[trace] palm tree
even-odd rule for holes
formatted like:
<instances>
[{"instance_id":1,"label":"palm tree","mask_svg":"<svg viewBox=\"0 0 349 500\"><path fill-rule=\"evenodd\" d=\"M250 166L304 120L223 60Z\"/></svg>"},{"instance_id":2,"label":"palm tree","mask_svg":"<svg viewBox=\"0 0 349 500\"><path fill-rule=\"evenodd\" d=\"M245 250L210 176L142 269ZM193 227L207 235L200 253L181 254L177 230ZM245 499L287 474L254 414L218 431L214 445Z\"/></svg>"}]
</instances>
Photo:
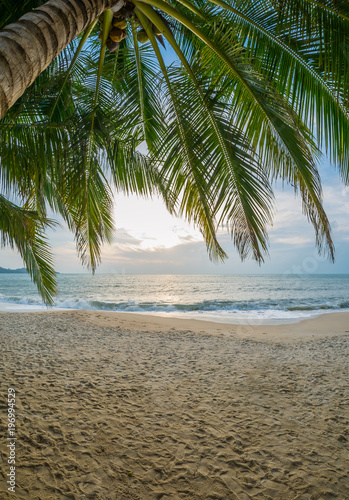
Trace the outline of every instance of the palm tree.
<instances>
[{"instance_id":1,"label":"palm tree","mask_svg":"<svg viewBox=\"0 0 349 500\"><path fill-rule=\"evenodd\" d=\"M329 223L322 205L321 183L317 163L322 151L329 155L346 184L349 178L349 57L349 7L345 1L285 0L281 1L207 0L84 0L80 2L27 0L15 12L9 0L0 0L5 9L1 20L4 27L0 34L0 105L3 118L0 123L0 151L2 184L6 192L0 199L2 241L17 246L46 300L52 300L54 277L44 236L48 207L61 214L75 233L78 249L83 261L94 269L98 263L101 243L111 237L112 183L120 190L146 195L160 191L169 210L194 222L202 231L211 257L224 259L226 255L216 239L217 226L226 225L242 258L252 255L260 263L268 247L266 228L272 219L272 182L281 179L289 183L301 194L304 212L315 228L317 246L333 259L334 252ZM141 157L134 148L145 140L149 151L148 158ZM20 207L8 201L8 192L16 194L22 203ZM41 260L26 254L28 248L41 250ZM19 223L24 231L16 233L15 228ZM168 64L165 49L172 54Z\"/></svg>"}]
</instances>

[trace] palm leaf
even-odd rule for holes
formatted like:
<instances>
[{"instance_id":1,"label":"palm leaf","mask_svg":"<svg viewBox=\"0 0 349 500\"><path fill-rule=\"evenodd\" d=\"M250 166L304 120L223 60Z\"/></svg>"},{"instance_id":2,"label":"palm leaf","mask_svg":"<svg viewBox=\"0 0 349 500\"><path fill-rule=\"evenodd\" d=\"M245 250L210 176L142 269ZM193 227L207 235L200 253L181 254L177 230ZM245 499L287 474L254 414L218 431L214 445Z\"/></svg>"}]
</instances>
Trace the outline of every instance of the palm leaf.
<instances>
[{"instance_id":1,"label":"palm leaf","mask_svg":"<svg viewBox=\"0 0 349 500\"><path fill-rule=\"evenodd\" d=\"M0 227L1 245L17 249L20 254L33 281L36 285L45 303L49 305L53 305L53 297L57 290L53 260L47 240L44 234L45 227L51 227L54 225L53 221L46 219L41 219L37 212L24 209L15 205L0 194Z\"/></svg>"}]
</instances>

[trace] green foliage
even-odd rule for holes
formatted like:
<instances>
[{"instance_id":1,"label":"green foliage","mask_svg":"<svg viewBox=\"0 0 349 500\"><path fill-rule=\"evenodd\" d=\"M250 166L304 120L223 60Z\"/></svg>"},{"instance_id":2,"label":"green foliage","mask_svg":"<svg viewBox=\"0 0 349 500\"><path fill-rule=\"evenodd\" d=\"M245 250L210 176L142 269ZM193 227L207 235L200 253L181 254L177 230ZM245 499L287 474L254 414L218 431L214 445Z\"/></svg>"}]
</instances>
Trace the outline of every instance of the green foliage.
<instances>
[{"instance_id":1,"label":"green foliage","mask_svg":"<svg viewBox=\"0 0 349 500\"><path fill-rule=\"evenodd\" d=\"M40 219L37 212L20 208L2 196L0 194L0 219L1 245L8 245L12 248L16 247L20 254L39 291L42 295L45 302L49 305L53 304L53 296L56 291L55 274L52 264L52 260L44 232L45 228L49 226L53 226L54 222L47 219Z\"/></svg>"},{"instance_id":2,"label":"green foliage","mask_svg":"<svg viewBox=\"0 0 349 500\"><path fill-rule=\"evenodd\" d=\"M105 15L102 42L94 25L68 47L33 84L0 122L1 199L0 204L2 243L17 247L46 302L51 302L55 285L49 249L43 235L49 210L60 214L73 232L82 262L94 271L100 260L101 246L113 237L113 191L149 196L160 192L170 212L192 221L203 232L211 259L224 259L226 254L217 241L217 228L227 227L242 259L251 256L261 263L268 249L267 228L272 221L273 203L272 182L278 179L290 183L302 198L304 212L315 227L316 245L333 259L334 251L329 222L322 206L322 188L317 166L322 151L329 156L346 184L349 180L349 7L345 1L285 0L281 1L209 0L134 0L127 7L126 37L112 53L105 50L110 20ZM44 2L29 0L13 7L12 2L1 0L0 28ZM142 156L136 149L144 140L150 153ZM163 45L177 55L169 63Z\"/></svg>"}]
</instances>

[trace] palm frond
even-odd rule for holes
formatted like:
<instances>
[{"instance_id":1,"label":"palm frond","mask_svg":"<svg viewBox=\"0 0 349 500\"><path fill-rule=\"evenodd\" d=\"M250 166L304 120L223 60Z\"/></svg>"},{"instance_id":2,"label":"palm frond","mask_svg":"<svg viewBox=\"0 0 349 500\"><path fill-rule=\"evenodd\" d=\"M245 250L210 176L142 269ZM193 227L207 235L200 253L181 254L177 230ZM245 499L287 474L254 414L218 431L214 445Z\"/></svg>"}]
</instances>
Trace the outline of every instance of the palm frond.
<instances>
[{"instance_id":1,"label":"palm frond","mask_svg":"<svg viewBox=\"0 0 349 500\"><path fill-rule=\"evenodd\" d=\"M135 8L121 14L126 18L125 36L115 52L105 51L112 13L106 12L101 43L95 23L59 55L0 121L0 196L3 243L18 246L47 301L50 271L43 268L48 249L44 235L49 210L61 214L74 234L82 263L95 271L103 244L112 240L114 190L148 197L161 193L170 212L192 221L202 230L210 256L222 259L226 256L217 239L217 229L222 225L228 229L241 257L252 256L261 263L268 249L267 228L271 221L273 202L271 182L280 179L291 184L302 197L304 213L314 225L317 246L333 259L334 251L329 222L322 205L322 189L317 164L323 153L336 165L345 183L349 181L349 4L343 0L253 0L132 0ZM0 0L1 12L0 29L26 12L43 4L45 0L27 0L14 4L8 0ZM150 154L142 155L137 148L145 141ZM175 54L176 62L164 57L164 48ZM21 207L10 203L8 197L15 197ZM19 228L17 238L13 229L17 223ZM140 30L148 36L141 39Z\"/></svg>"},{"instance_id":2,"label":"palm frond","mask_svg":"<svg viewBox=\"0 0 349 500\"><path fill-rule=\"evenodd\" d=\"M52 227L54 224L52 220L40 218L37 212L24 209L7 200L4 196L0 195L0 229L1 245L17 249L20 254L33 281L36 285L44 301L48 305L53 305L53 297L57 291L57 287L52 255L44 233L45 227Z\"/></svg>"}]
</instances>

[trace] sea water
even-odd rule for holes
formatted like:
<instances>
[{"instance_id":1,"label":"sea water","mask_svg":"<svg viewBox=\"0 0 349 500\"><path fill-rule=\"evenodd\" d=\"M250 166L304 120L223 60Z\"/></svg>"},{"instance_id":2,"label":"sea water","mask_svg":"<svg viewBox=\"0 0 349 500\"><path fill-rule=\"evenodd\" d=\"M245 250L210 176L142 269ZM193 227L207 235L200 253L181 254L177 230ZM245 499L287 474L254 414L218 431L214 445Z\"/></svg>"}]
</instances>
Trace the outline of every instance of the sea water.
<instances>
[{"instance_id":1,"label":"sea water","mask_svg":"<svg viewBox=\"0 0 349 500\"><path fill-rule=\"evenodd\" d=\"M349 310L349 275L204 275L138 275L116 274L61 274L57 276L58 292L53 309L82 309L144 313L233 323L238 322L251 321L267 323L295 321L325 312ZM30 311L46 309L30 278L25 274L0 274L0 309L9 311L22 310Z\"/></svg>"}]
</instances>

